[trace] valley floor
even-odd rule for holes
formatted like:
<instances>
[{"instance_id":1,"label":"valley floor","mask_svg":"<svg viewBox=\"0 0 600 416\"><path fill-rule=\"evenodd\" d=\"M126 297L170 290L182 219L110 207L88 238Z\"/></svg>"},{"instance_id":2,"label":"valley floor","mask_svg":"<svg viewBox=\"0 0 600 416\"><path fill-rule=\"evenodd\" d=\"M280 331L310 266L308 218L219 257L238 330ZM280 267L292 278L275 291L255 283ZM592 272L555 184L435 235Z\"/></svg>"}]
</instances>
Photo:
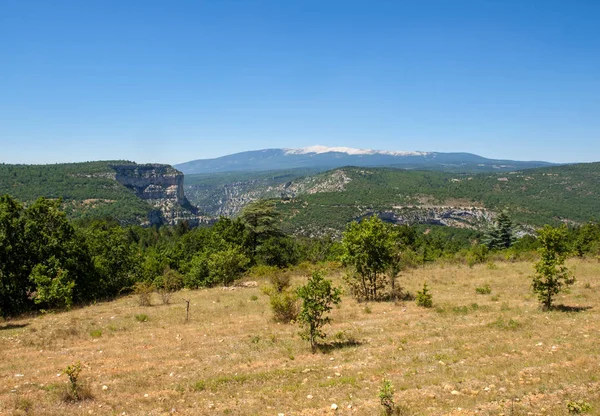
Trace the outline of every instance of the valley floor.
<instances>
[{"instance_id":1,"label":"valley floor","mask_svg":"<svg viewBox=\"0 0 600 416\"><path fill-rule=\"evenodd\" d=\"M332 310L332 325L327 327L329 347L314 355L298 335L298 326L273 323L267 297L256 287L176 292L170 305L161 305L157 296L152 307L140 307L134 296L66 312L0 323L0 414L13 415L275 415L377 415L381 410L377 393L385 377L396 387L395 401L413 415L566 415L568 402L581 400L593 406L589 414L600 414L600 262L593 260L575 260L568 262L578 280L569 293L557 296L557 303L573 308L542 313L530 289L531 263L499 263L472 267L435 265L402 273L401 282L414 294L426 280L433 293L434 309L422 309L413 302L359 304L345 294L339 308ZM63 369L79 360L83 365L80 379L90 387L94 399L73 404L61 402L59 391L68 381ZM184 297L191 300L190 320L186 325ZM491 295L476 294L476 287L491 286ZM341 275L328 276L341 285ZM300 284L304 278L298 275L293 283Z\"/></svg>"}]
</instances>

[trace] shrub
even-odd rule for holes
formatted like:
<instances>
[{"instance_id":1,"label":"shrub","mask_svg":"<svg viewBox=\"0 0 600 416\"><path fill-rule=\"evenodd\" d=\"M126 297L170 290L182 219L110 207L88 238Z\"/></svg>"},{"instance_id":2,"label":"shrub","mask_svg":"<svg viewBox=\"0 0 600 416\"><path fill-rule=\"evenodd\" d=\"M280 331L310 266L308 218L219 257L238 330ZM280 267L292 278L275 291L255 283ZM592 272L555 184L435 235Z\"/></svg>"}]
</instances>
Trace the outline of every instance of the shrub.
<instances>
[{"instance_id":1,"label":"shrub","mask_svg":"<svg viewBox=\"0 0 600 416\"><path fill-rule=\"evenodd\" d=\"M178 272L167 267L162 275L157 277L154 281L154 286L157 290L162 300L163 304L169 304L172 293L182 288L183 284L183 278Z\"/></svg>"},{"instance_id":2,"label":"shrub","mask_svg":"<svg viewBox=\"0 0 600 416\"><path fill-rule=\"evenodd\" d=\"M338 305L341 301L340 295L342 290L332 287L332 281L323 278L322 272L314 272L311 278L309 278L307 284L297 289L298 297L302 299L302 306L298 317L303 330L300 334L302 338L310 342L313 353L316 351L317 340L325 338L325 334L322 330L323 326L330 322L330 318L326 315L332 309L332 305Z\"/></svg>"},{"instance_id":3,"label":"shrub","mask_svg":"<svg viewBox=\"0 0 600 416\"><path fill-rule=\"evenodd\" d=\"M592 408L590 404L581 400L579 401L569 401L567 404L567 409L570 414L578 414L585 413L589 412Z\"/></svg>"},{"instance_id":4,"label":"shrub","mask_svg":"<svg viewBox=\"0 0 600 416\"><path fill-rule=\"evenodd\" d=\"M102 331L98 329L90 331L90 336L93 338L98 338L102 336Z\"/></svg>"},{"instance_id":5,"label":"shrub","mask_svg":"<svg viewBox=\"0 0 600 416\"><path fill-rule=\"evenodd\" d=\"M480 264L485 263L488 257L489 250L486 245L481 244L479 245L472 246L466 256L468 267L472 267L476 264Z\"/></svg>"},{"instance_id":6,"label":"shrub","mask_svg":"<svg viewBox=\"0 0 600 416\"><path fill-rule=\"evenodd\" d=\"M293 291L288 290L281 292L276 291L272 286L263 289L263 292L268 295L271 309L273 313L273 318L276 322L289 323L297 319L299 311L299 304L297 294Z\"/></svg>"},{"instance_id":7,"label":"shrub","mask_svg":"<svg viewBox=\"0 0 600 416\"><path fill-rule=\"evenodd\" d=\"M379 395L380 403L383 409L385 415L393 415L395 410L394 394L394 390L393 386L389 380L384 379L379 391Z\"/></svg>"},{"instance_id":8,"label":"shrub","mask_svg":"<svg viewBox=\"0 0 600 416\"><path fill-rule=\"evenodd\" d=\"M262 278L269 277L272 275L280 272L279 268L275 266L270 266L263 264L259 264L249 268L248 275L254 278Z\"/></svg>"},{"instance_id":9,"label":"shrub","mask_svg":"<svg viewBox=\"0 0 600 416\"><path fill-rule=\"evenodd\" d=\"M432 300L432 296L426 284L427 283L424 283L422 291L418 291L417 294L416 301L417 305L423 307L427 308L431 308L433 305Z\"/></svg>"},{"instance_id":10,"label":"shrub","mask_svg":"<svg viewBox=\"0 0 600 416\"><path fill-rule=\"evenodd\" d=\"M134 292L138 297L138 301L140 306L151 306L151 296L154 289L153 285L149 282L143 281L141 282L136 282L134 286Z\"/></svg>"},{"instance_id":11,"label":"shrub","mask_svg":"<svg viewBox=\"0 0 600 416\"><path fill-rule=\"evenodd\" d=\"M148 316L145 314L137 314L136 313L135 318L138 322L147 322L148 320Z\"/></svg>"},{"instance_id":12,"label":"shrub","mask_svg":"<svg viewBox=\"0 0 600 416\"><path fill-rule=\"evenodd\" d=\"M63 401L79 401L89 399L93 397L90 390L88 386L80 383L79 378L81 370L81 362L78 362L74 364L67 367L63 372L67 375L69 379L69 383L65 390L63 391L62 396Z\"/></svg>"},{"instance_id":13,"label":"shrub","mask_svg":"<svg viewBox=\"0 0 600 416\"><path fill-rule=\"evenodd\" d=\"M476 293L479 294L485 295L486 294L490 294L491 292L491 288L489 284L485 284L484 286L476 288Z\"/></svg>"},{"instance_id":14,"label":"shrub","mask_svg":"<svg viewBox=\"0 0 600 416\"><path fill-rule=\"evenodd\" d=\"M274 273L269 276L269 281L273 288L278 292L282 292L290 287L291 278L289 273L279 271L278 273Z\"/></svg>"}]
</instances>

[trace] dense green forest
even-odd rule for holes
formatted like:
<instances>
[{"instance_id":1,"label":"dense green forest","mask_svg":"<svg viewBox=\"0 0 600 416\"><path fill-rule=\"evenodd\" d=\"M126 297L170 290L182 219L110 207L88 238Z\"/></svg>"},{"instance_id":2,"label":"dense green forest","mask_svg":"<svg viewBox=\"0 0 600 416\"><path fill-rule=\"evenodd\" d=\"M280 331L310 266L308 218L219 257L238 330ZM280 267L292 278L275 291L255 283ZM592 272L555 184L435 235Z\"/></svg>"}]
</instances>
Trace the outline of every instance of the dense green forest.
<instances>
[{"instance_id":1,"label":"dense green forest","mask_svg":"<svg viewBox=\"0 0 600 416\"><path fill-rule=\"evenodd\" d=\"M9 316L38 309L68 308L73 305L107 299L136 290L176 290L184 286L192 289L220 284L227 285L245 273L253 273L264 267L274 270L297 267L304 263L338 262L341 258L341 243L329 236L315 238L293 237L281 231L278 213L271 201L259 201L246 207L237 219L222 218L210 227L190 229L184 221L173 227L157 227L123 226L111 218L69 220L59 201L41 198L26 206L11 196L5 195L0 198L0 315ZM401 268L416 267L428 262L440 260L470 264L487 261L491 252L507 259L514 259L536 248L535 237L526 236L518 240L509 236L506 247L485 242L502 239L502 232L513 233L511 222L507 218L500 226L496 238L486 239L481 233L471 230L457 230L447 227L386 226L393 230L393 242L399 254L397 266ZM589 223L581 227L570 229L568 244L572 253L578 255L600 252L600 225Z\"/></svg>"},{"instance_id":2,"label":"dense green forest","mask_svg":"<svg viewBox=\"0 0 600 416\"><path fill-rule=\"evenodd\" d=\"M96 162L44 165L14 165L0 164L0 195L7 194L25 202L30 203L41 197L52 199L62 199L62 208L70 218L97 218L107 216L117 218L124 222L134 223L146 218L152 207L135 196L133 192L115 180L115 172L110 166L114 164L122 165L135 164L128 161L103 161Z\"/></svg>"},{"instance_id":3,"label":"dense green forest","mask_svg":"<svg viewBox=\"0 0 600 416\"><path fill-rule=\"evenodd\" d=\"M380 168L376 169L348 167L317 175L323 183L339 171L347 178L345 184L339 189L303 193L289 200L280 202L278 206L288 230L304 230L328 228L342 230L348 222L374 212L396 212L400 215L408 210L416 211L433 206L460 206L466 208L477 207L498 212L507 209L515 222L538 227L546 223L557 225L562 222L583 223L598 217L600 202L600 162L535 169L499 174L453 174L429 171L411 171Z\"/></svg>"}]
</instances>

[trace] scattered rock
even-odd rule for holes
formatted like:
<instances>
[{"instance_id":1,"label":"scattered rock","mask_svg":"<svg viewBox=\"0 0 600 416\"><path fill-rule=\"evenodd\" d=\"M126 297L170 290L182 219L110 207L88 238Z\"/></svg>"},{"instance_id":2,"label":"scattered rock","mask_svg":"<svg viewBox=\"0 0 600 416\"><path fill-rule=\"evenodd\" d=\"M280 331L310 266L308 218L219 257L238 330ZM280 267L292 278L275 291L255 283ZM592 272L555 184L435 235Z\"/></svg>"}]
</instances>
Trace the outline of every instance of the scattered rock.
<instances>
[{"instance_id":1,"label":"scattered rock","mask_svg":"<svg viewBox=\"0 0 600 416\"><path fill-rule=\"evenodd\" d=\"M102 388L103 391L107 391L108 390L108 386L107 385L103 385Z\"/></svg>"},{"instance_id":2,"label":"scattered rock","mask_svg":"<svg viewBox=\"0 0 600 416\"><path fill-rule=\"evenodd\" d=\"M462 394L460 392L456 390L452 390L451 393L453 395L458 395Z\"/></svg>"},{"instance_id":3,"label":"scattered rock","mask_svg":"<svg viewBox=\"0 0 600 416\"><path fill-rule=\"evenodd\" d=\"M331 405L331 409L335 411L338 409L338 405L334 403Z\"/></svg>"}]
</instances>

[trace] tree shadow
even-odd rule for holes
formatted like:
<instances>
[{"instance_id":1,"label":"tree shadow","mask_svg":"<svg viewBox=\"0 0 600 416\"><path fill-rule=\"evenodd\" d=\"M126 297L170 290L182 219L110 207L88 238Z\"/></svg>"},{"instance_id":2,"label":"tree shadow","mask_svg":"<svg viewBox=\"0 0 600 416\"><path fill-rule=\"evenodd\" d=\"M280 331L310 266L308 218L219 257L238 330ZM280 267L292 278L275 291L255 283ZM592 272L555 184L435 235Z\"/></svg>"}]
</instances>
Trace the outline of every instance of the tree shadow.
<instances>
[{"instance_id":1,"label":"tree shadow","mask_svg":"<svg viewBox=\"0 0 600 416\"><path fill-rule=\"evenodd\" d=\"M346 340L342 341L334 341L326 343L320 343L315 346L320 352L324 353L328 353L336 350L350 347L354 347L362 345L363 343L357 340Z\"/></svg>"},{"instance_id":2,"label":"tree shadow","mask_svg":"<svg viewBox=\"0 0 600 416\"><path fill-rule=\"evenodd\" d=\"M592 309L592 306L571 306L560 304L556 305L552 305L551 310L553 310L563 312L582 312L587 310Z\"/></svg>"},{"instance_id":3,"label":"tree shadow","mask_svg":"<svg viewBox=\"0 0 600 416\"><path fill-rule=\"evenodd\" d=\"M20 324L14 324L8 323L4 325L0 325L0 331L3 330L7 330L21 328L27 327L29 324L30 323Z\"/></svg>"}]
</instances>

